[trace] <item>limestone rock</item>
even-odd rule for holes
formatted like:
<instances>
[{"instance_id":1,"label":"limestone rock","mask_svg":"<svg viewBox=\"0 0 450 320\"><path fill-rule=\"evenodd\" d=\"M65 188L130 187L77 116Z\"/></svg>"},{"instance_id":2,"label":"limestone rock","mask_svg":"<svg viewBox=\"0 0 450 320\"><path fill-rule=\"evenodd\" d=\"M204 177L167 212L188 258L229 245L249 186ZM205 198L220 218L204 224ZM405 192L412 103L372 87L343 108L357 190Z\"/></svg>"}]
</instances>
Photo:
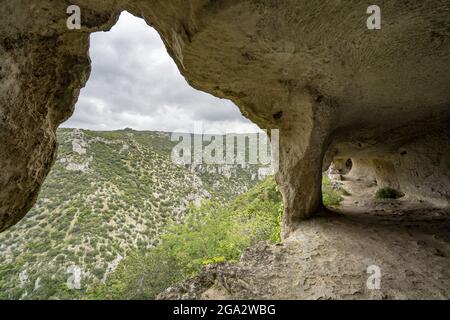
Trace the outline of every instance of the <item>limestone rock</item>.
<instances>
[{"instance_id":1,"label":"limestone rock","mask_svg":"<svg viewBox=\"0 0 450 320\"><path fill-rule=\"evenodd\" d=\"M56 150L55 131L59 124L71 115L80 90L88 79L90 67L88 52L90 32L110 30L123 9L143 18L159 32L171 56L189 83L196 88L235 102L244 115L265 129L280 129L280 169L276 177L285 200L284 229L286 235L293 231L297 222L314 214L321 206L321 172L336 157L362 159L375 166L376 179L386 181L386 172L403 192L427 198L432 197L434 202L446 205L450 198L448 178L450 103L450 4L447 0L433 0L425 2L383 1L382 30L367 30L367 1L318 1L296 0L277 1L235 0L228 1L186 0L74 0L70 3L81 7L82 26L81 30L67 30L67 2L48 0L1 0L0 7L0 166L0 232L18 222L28 211L35 201L41 185L54 161Z\"/></svg>"}]
</instances>

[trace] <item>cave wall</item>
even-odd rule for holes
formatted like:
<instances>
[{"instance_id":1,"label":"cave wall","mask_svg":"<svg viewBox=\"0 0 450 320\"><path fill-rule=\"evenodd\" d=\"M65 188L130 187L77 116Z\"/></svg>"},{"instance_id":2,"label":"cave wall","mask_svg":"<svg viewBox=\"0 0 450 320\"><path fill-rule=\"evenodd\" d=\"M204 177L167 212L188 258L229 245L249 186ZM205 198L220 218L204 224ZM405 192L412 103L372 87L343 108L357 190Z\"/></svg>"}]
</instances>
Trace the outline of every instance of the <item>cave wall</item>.
<instances>
[{"instance_id":1,"label":"cave wall","mask_svg":"<svg viewBox=\"0 0 450 320\"><path fill-rule=\"evenodd\" d=\"M265 129L280 128L280 170L276 178L285 200L284 229L287 236L297 222L313 215L322 207L320 185L323 161L331 162L333 157L376 158L394 167L402 189L409 190L426 180L430 182L425 194L448 199L448 161L449 147L443 141L449 137L444 133L436 133L433 142L424 138L432 130L446 129L449 123L450 91L450 3L446 0L432 0L425 3L419 2L380 1L383 22L381 30L367 30L367 1L322 1L288 0L284 1L254 0L150 0L144 1L122 0L0 0L0 168L0 232L18 222L32 206L55 157L56 148L55 131L59 124L71 115L80 89L87 83L90 67L88 49L90 32L110 30L123 10L143 18L158 31L169 53L186 79L193 87L235 102L244 115ZM66 8L71 4L80 5L82 29L69 31L66 26ZM407 156L385 160L403 145L411 149ZM418 178L408 177L413 168L426 168ZM438 159L432 154L424 155L421 149L433 150L440 147Z\"/></svg>"},{"instance_id":2,"label":"cave wall","mask_svg":"<svg viewBox=\"0 0 450 320\"><path fill-rule=\"evenodd\" d=\"M345 178L352 180L361 180L376 183L377 188L389 187L401 192L412 200L417 200L426 201L435 206L440 207L444 207L450 205L450 194L449 190L450 180L450 154L448 148L448 141L450 141L450 130L446 129L437 132L429 133L400 145L394 152L387 152L366 154L361 158L352 158L353 167ZM338 158L335 162L338 167L342 162L342 158Z\"/></svg>"},{"instance_id":3,"label":"cave wall","mask_svg":"<svg viewBox=\"0 0 450 320\"><path fill-rule=\"evenodd\" d=\"M448 145L450 141L450 130L442 130L442 132L425 135L419 139L410 142L402 146L393 161L395 166L401 191L418 199L430 202L434 205L440 207L448 206L450 202L450 154Z\"/></svg>"}]
</instances>

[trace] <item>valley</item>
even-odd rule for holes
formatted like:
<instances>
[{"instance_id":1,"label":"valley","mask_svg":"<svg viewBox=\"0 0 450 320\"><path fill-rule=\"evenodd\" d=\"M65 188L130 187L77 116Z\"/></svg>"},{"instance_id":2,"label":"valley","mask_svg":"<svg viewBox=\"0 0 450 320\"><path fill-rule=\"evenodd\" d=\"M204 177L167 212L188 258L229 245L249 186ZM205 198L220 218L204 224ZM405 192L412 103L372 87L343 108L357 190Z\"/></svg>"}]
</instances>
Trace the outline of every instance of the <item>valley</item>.
<instances>
[{"instance_id":1,"label":"valley","mask_svg":"<svg viewBox=\"0 0 450 320\"><path fill-rule=\"evenodd\" d=\"M145 250L158 245L160 235L168 223L182 221L190 206L199 206L203 200L213 200L220 204L225 204L238 195L248 190L259 182L257 165L251 165L243 169L238 166L182 166L174 164L170 157L171 151L176 142L171 142L170 133L126 130L97 132L77 129L58 129L59 146L57 159L42 189L36 204L25 218L18 224L0 235L0 299L48 299L81 298L92 284L104 282L131 250Z\"/></svg>"}]
</instances>

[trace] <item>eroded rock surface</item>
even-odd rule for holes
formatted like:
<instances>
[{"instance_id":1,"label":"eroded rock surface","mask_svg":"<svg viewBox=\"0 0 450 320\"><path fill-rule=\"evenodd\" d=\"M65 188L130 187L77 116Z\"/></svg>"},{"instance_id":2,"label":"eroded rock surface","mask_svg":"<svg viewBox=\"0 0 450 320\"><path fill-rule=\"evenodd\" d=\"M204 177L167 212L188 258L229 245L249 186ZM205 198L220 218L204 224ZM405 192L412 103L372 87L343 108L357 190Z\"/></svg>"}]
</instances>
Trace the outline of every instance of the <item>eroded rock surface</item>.
<instances>
[{"instance_id":1,"label":"eroded rock surface","mask_svg":"<svg viewBox=\"0 0 450 320\"><path fill-rule=\"evenodd\" d=\"M403 192L427 199L442 206L448 205L450 186L448 182L449 160L450 84L450 3L446 0L419 2L384 1L380 6L382 10L382 30L367 30L367 1L247 0L210 1L206 0L153 0L143 1L121 0L72 0L70 4L80 5L82 30L67 30L66 23L68 2L52 0L1 0L0 5L0 222L0 232L18 222L30 209L53 162L56 148L55 131L59 124L71 115L80 90L88 79L90 64L88 53L89 36L90 32L110 30L122 9L143 18L159 32L170 54L189 83L196 88L233 101L238 105L244 115L265 129L280 128L280 169L277 179L285 200L284 230L286 236L294 231L299 220L309 217L321 207L320 183L322 170L336 157L361 159L382 165L377 180L386 183L386 172Z\"/></svg>"}]
</instances>

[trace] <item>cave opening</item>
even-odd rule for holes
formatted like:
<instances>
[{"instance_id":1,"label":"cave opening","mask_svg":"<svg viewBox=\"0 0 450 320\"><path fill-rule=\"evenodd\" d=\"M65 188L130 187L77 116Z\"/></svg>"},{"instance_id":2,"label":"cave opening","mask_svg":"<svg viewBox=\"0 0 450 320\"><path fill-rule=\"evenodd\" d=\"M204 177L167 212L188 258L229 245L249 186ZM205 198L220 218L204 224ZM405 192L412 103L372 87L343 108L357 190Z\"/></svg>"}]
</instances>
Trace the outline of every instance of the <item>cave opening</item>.
<instances>
[{"instance_id":1,"label":"cave opening","mask_svg":"<svg viewBox=\"0 0 450 320\"><path fill-rule=\"evenodd\" d=\"M347 160L345 164L347 170L350 171L352 167L353 164L351 158L347 159Z\"/></svg>"},{"instance_id":2,"label":"cave opening","mask_svg":"<svg viewBox=\"0 0 450 320\"><path fill-rule=\"evenodd\" d=\"M111 31L91 33L89 51L91 66L90 76L76 103L74 113L57 131L58 149L55 162L41 189L36 202L24 219L0 236L1 243L0 256L13 263L25 259L29 266L7 276L12 289L14 280L23 283L19 290L6 290L11 297L72 298L87 297L90 289L108 282L119 266L137 263L149 267L145 273L146 281L145 296L152 298L167 286L210 263L238 259L243 249L257 240L279 241L282 201L274 179L261 173L262 165L251 161L251 145L260 141L260 129L242 115L237 107L231 102L194 89L184 79L156 31L142 20L124 11ZM173 132L192 135L192 142L200 135L204 148L215 142L218 135L232 136L234 154L248 159L248 164L239 166L215 165L184 166L172 162L172 152L178 141L173 139ZM154 264L148 264L146 255L158 255L154 260L164 264L177 263L183 272L174 269L151 269ZM253 214L243 216L238 224L235 220L237 203ZM181 251L196 263L177 260ZM244 143L244 154L239 154L239 141ZM28 249L25 253L13 249L22 245ZM212 148L212 156L217 155L217 149ZM257 205L253 203L256 198L262 202ZM196 235L192 232L204 225ZM135 269L129 273L140 276Z\"/></svg>"},{"instance_id":3,"label":"cave opening","mask_svg":"<svg viewBox=\"0 0 450 320\"><path fill-rule=\"evenodd\" d=\"M384 24L382 31L365 30L360 10L345 4L323 4L317 17L318 6L291 1L279 6L256 2L144 1L109 6L103 2L83 1L83 28L67 30L64 2L32 1L31 5L6 1L0 54L2 126L0 162L3 169L0 181L0 236L2 269L1 298L85 298L93 292L95 298L153 298L166 287L199 273L203 266L215 265L210 272L178 288L181 297L203 297L203 293L226 299L243 298L443 297L448 290L448 258L449 142L447 43L422 35L440 32L445 19L430 7L416 6L413 14L394 2L389 10L397 24ZM88 40L90 33L109 29L119 11L125 8L154 22L169 53L190 84L206 92L233 100L245 114L263 128L281 128L281 158L277 184L270 178L254 188L249 188L258 175L244 170L235 175L225 166L218 176L217 168L177 166L167 160L175 141L168 139L173 128L184 127L194 113L218 127L221 119L227 128L233 120L231 108L178 108L177 101L191 102L165 81L170 72L159 68L161 55L152 56L153 61L140 65L137 51L149 52L144 46L122 50L138 34L126 29L113 46L104 42L88 85L83 91L74 116L55 134L58 125L69 116L89 71ZM363 270L378 270L388 275L385 292L369 290ZM337 215L318 215L327 184L331 191L327 194ZM185 225L174 225L158 238L174 215L181 217L186 208L193 213ZM323 178L324 151L327 165L333 154L336 179ZM95 78L100 69L108 86L101 99L88 93L103 90ZM280 244L280 219L289 233L281 245L256 245L260 240ZM223 202L241 192L235 203L225 208ZM392 43L394 47L387 51L378 43ZM115 286L107 286L116 269ZM150 69L158 74L155 80L148 77ZM203 198L220 197L203 205ZM164 297L177 297L176 288ZM165 92L153 84L167 84ZM116 72L134 70L126 77ZM208 111L224 110L220 117ZM241 255L246 247L255 245L252 250ZM56 155L56 134L60 143ZM134 250L129 261L126 251ZM157 104L168 95L171 100ZM130 98L142 96L141 102ZM204 292L188 292L194 288Z\"/></svg>"}]
</instances>

